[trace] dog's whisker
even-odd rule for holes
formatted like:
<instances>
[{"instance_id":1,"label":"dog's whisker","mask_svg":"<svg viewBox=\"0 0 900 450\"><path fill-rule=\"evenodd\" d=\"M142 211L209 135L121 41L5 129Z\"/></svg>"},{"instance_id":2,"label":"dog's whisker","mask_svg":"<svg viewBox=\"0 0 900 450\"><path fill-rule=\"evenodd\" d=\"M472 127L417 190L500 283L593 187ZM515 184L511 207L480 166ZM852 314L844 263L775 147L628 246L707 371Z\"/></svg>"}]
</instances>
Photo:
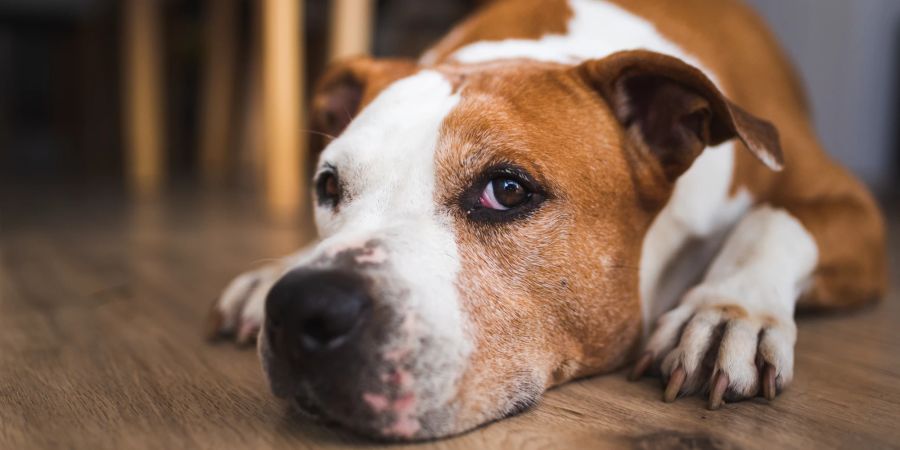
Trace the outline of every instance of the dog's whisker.
<instances>
[{"instance_id":1,"label":"dog's whisker","mask_svg":"<svg viewBox=\"0 0 900 450\"><path fill-rule=\"evenodd\" d=\"M251 265L262 265L272 263L277 263L281 261L281 259L277 258L262 258L264 259L260 259L252 261Z\"/></svg>"},{"instance_id":2,"label":"dog's whisker","mask_svg":"<svg viewBox=\"0 0 900 450\"><path fill-rule=\"evenodd\" d=\"M338 138L335 138L337 137L327 133L309 129L302 129L301 132L303 132L321 136L334 140Z\"/></svg>"},{"instance_id":3,"label":"dog's whisker","mask_svg":"<svg viewBox=\"0 0 900 450\"><path fill-rule=\"evenodd\" d=\"M603 266L604 268L611 269L631 269L638 270L639 268L638 266L632 265L620 265L614 264L612 265L607 265Z\"/></svg>"}]
</instances>

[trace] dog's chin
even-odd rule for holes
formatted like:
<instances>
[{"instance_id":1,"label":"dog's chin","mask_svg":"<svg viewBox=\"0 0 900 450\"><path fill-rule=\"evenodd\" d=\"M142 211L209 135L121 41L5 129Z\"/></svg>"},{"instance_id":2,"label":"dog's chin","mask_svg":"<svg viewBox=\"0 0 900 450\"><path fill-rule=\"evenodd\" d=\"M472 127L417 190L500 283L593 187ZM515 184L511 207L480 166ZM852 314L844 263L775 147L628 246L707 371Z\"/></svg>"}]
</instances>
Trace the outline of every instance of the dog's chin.
<instances>
[{"instance_id":1,"label":"dog's chin","mask_svg":"<svg viewBox=\"0 0 900 450\"><path fill-rule=\"evenodd\" d=\"M399 442L419 442L452 437L528 411L539 402L540 392L522 392L517 395L513 395L493 414L482 411L483 417L469 417L461 422L454 412L455 408L448 407L419 416L407 418L408 422L418 424L414 431L410 428L402 429L403 422L398 422L396 417L389 414L383 415L373 415L365 409L359 413L350 413L345 409L336 410L329 407L327 401L319 399L305 386L297 389L297 393L288 399L291 407L298 417L335 429L340 432L347 432L365 439L388 443Z\"/></svg>"},{"instance_id":2,"label":"dog's chin","mask_svg":"<svg viewBox=\"0 0 900 450\"><path fill-rule=\"evenodd\" d=\"M375 377L361 369L357 379L311 380L295 376L279 364L277 360L263 358L263 364L271 390L275 395L288 401L292 410L301 418L338 428L368 439L390 442L405 442L426 440L449 436L465 430L457 428L455 408L450 405L429 408L423 413L414 408L417 398L394 394L372 394L372 392L385 392L371 384Z\"/></svg>"},{"instance_id":3,"label":"dog's chin","mask_svg":"<svg viewBox=\"0 0 900 450\"><path fill-rule=\"evenodd\" d=\"M337 411L331 409L324 403L308 393L301 393L288 399L291 410L299 418L317 423L323 426L335 428L337 431L350 433L364 439L385 442L416 442L444 438L466 431L466 429L454 429L452 415L445 413L428 413L420 417L408 417L403 421L398 421L396 417L389 414L383 415L373 415L364 411L359 414L345 414L347 410Z\"/></svg>"},{"instance_id":4,"label":"dog's chin","mask_svg":"<svg viewBox=\"0 0 900 450\"><path fill-rule=\"evenodd\" d=\"M426 353L416 352L412 346L394 345L385 350L383 346L348 346L325 357L310 355L310 359L291 360L273 353L268 334L262 331L258 342L260 359L271 390L275 396L290 401L299 414L371 439L386 441L417 441L444 437L464 431L468 428L459 421L458 382L447 374L458 373L461 365ZM444 350L447 346L433 345L426 339L412 340L423 348ZM371 337L369 342L380 342L376 337Z\"/></svg>"},{"instance_id":5,"label":"dog's chin","mask_svg":"<svg viewBox=\"0 0 900 450\"><path fill-rule=\"evenodd\" d=\"M346 372L350 374L355 373L355 378L309 380L296 376L280 365L278 361L263 357L263 364L271 389L276 396L287 400L296 416L371 440L387 442L415 442L451 437L492 422L524 412L536 404L541 395L539 385L532 383L521 383L493 408L469 410L469 414L462 414L459 405L455 403L433 405L423 411L411 407L403 397L396 394L374 395L370 392L384 392L383 386L370 384L376 377L363 370Z\"/></svg>"}]
</instances>

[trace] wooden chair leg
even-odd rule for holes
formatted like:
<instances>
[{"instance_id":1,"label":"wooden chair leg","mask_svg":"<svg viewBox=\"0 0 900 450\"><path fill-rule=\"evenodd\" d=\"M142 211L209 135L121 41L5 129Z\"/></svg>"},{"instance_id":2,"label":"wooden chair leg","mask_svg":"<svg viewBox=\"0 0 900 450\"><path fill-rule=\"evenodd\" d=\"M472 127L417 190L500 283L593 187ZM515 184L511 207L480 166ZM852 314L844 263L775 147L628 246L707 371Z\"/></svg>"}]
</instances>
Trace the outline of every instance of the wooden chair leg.
<instances>
[{"instance_id":1,"label":"wooden chair leg","mask_svg":"<svg viewBox=\"0 0 900 450\"><path fill-rule=\"evenodd\" d=\"M373 0L333 0L331 4L330 42L329 57L334 60L356 55L371 53L372 38L374 19L373 13L375 8Z\"/></svg>"},{"instance_id":2,"label":"wooden chair leg","mask_svg":"<svg viewBox=\"0 0 900 450\"><path fill-rule=\"evenodd\" d=\"M124 70L123 89L124 135L126 154L126 176L133 191L142 195L154 195L160 191L165 174L166 165L165 150L165 129L162 116L164 106L162 84L161 6L160 0L126 0L123 9L123 53Z\"/></svg>"},{"instance_id":3,"label":"wooden chair leg","mask_svg":"<svg viewBox=\"0 0 900 450\"><path fill-rule=\"evenodd\" d=\"M236 135L232 130L234 115L234 98L236 78L236 40L238 8L239 4L237 0L206 0L208 19L206 26L205 41L206 46L200 114L199 122L201 126L199 157L200 171L205 182L211 185L220 185L227 179L234 153L233 141Z\"/></svg>"},{"instance_id":4,"label":"wooden chair leg","mask_svg":"<svg viewBox=\"0 0 900 450\"><path fill-rule=\"evenodd\" d=\"M262 0L262 59L263 131L265 151L264 175L267 201L273 212L280 216L295 217L298 211L304 211L308 197L307 183L301 181L305 172L305 141L301 132L306 127L304 109L303 81L304 66L303 61L305 50L303 40L302 26L303 0Z\"/></svg>"}]
</instances>

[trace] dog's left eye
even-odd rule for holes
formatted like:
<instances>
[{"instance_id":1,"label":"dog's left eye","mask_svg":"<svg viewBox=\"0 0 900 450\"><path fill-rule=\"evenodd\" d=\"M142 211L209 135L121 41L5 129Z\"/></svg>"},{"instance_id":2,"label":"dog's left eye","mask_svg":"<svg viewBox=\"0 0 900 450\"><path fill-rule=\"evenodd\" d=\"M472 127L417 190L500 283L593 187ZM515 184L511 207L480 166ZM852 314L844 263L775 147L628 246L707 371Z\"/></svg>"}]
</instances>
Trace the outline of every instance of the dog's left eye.
<instances>
[{"instance_id":1,"label":"dog's left eye","mask_svg":"<svg viewBox=\"0 0 900 450\"><path fill-rule=\"evenodd\" d=\"M510 178L494 178L488 182L481 194L479 201L480 205L485 208L501 211L508 210L517 206L521 205L529 200L531 193L517 180Z\"/></svg>"},{"instance_id":2,"label":"dog's left eye","mask_svg":"<svg viewBox=\"0 0 900 450\"><path fill-rule=\"evenodd\" d=\"M508 164L504 164L486 170L461 197L462 204L469 219L476 222L498 223L514 221L520 219L526 218L542 204L547 194L525 170Z\"/></svg>"}]
</instances>

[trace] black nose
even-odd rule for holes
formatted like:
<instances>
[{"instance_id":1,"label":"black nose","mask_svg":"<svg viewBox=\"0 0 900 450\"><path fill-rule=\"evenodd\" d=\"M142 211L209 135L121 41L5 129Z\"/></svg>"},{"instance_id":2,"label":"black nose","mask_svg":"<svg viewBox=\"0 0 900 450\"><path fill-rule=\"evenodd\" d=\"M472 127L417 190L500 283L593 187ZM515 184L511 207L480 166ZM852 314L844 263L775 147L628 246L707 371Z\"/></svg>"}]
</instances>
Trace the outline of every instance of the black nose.
<instances>
[{"instance_id":1,"label":"black nose","mask_svg":"<svg viewBox=\"0 0 900 450\"><path fill-rule=\"evenodd\" d=\"M366 279L350 271L296 269L284 275L271 289L266 300L266 331L275 352L287 352L292 355L299 350L306 352L327 352L343 346L352 339L369 314L371 303L367 290Z\"/></svg>"}]
</instances>

